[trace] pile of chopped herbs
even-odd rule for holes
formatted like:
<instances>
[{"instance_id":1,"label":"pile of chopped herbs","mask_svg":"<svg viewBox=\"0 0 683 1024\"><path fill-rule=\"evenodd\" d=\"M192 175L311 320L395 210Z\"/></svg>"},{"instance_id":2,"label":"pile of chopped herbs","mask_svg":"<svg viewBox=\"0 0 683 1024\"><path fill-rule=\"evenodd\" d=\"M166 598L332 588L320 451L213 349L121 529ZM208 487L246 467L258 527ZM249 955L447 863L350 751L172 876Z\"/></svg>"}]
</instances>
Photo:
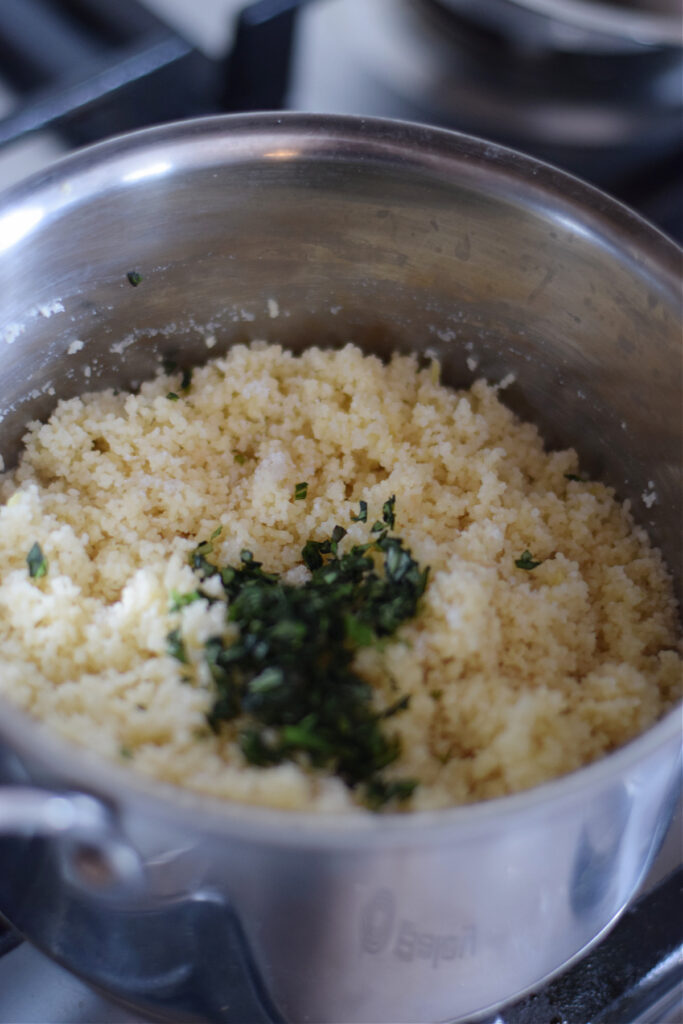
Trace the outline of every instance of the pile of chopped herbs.
<instances>
[{"instance_id":1,"label":"pile of chopped herbs","mask_svg":"<svg viewBox=\"0 0 683 1024\"><path fill-rule=\"evenodd\" d=\"M210 560L217 531L194 550L189 560L202 579L219 575L227 602L227 620L238 628L237 640L212 637L205 645L204 655L215 687L215 698L207 720L217 734L224 723L238 719L240 748L249 764L265 766L303 759L313 767L335 773L373 810L392 800L405 801L418 783L411 779L386 779L382 771L400 756L400 740L386 731L386 721L409 706L406 695L379 712L373 705L371 686L352 669L357 648L380 643L395 634L401 624L414 616L427 582L428 569L422 570L400 538L391 534L395 525L394 496L383 505L382 518L371 525L368 541L342 553L340 546L348 531L337 525L328 539L307 541L301 555L312 576L299 587L283 581L279 575L265 571L249 550L243 550L239 567L220 567ZM169 652L182 662L188 660L178 629L169 635ZM173 611L197 597L206 597L200 586L192 595L171 595ZM367 504L361 501L356 522L367 522Z\"/></svg>"}]
</instances>

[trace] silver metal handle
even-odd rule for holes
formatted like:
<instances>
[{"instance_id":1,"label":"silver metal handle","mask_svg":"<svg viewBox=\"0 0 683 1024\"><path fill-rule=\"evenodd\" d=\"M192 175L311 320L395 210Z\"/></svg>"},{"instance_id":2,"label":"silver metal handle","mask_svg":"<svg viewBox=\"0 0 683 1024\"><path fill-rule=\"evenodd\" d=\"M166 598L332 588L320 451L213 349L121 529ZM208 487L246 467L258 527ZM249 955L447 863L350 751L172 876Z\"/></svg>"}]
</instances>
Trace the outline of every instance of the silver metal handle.
<instances>
[{"instance_id":1,"label":"silver metal handle","mask_svg":"<svg viewBox=\"0 0 683 1024\"><path fill-rule=\"evenodd\" d=\"M37 788L16 786L18 787L0 787L0 836L39 837L58 840L60 853L64 860L63 870L71 883L97 892L103 896L119 896L123 890L128 893L141 888L144 876L141 861L134 849L123 839L114 814L100 801L86 794L75 792L56 793Z\"/></svg>"}]
</instances>

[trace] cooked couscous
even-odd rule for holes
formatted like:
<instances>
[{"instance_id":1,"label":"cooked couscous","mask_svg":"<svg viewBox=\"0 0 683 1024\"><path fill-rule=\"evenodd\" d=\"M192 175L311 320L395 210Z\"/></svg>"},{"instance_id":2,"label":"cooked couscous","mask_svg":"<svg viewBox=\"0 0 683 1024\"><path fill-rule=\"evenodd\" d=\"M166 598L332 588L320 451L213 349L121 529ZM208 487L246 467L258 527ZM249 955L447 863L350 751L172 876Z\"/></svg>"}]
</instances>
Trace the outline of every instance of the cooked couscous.
<instances>
[{"instance_id":1,"label":"cooked couscous","mask_svg":"<svg viewBox=\"0 0 683 1024\"><path fill-rule=\"evenodd\" d=\"M416 608L388 637L356 646L352 671L370 686L373 709L400 708L382 723L385 735L400 740L400 755L382 770L385 781L410 779L399 806L419 810L475 801L524 789L596 759L650 726L680 696L681 662L672 586L660 556L607 486L583 479L573 450L546 452L536 428L515 418L486 381L459 392L439 384L437 364L419 370L416 359L396 356L387 365L350 345L340 351L307 350L299 357L274 345L254 342L189 373L172 372L142 385L138 394L93 393L59 403L48 423L31 423L19 467L0 478L0 693L68 739L159 779L221 798L297 809L352 810L361 791L302 751L273 764L256 764L244 754L245 713L210 722L216 703L215 673L206 652L220 640L223 652L239 639L236 623L227 617L223 577L200 572L201 559L220 567L244 566L249 558L288 588L305 587L312 576L301 549L337 534L339 554L387 535L398 536L427 581Z\"/></svg>"}]
</instances>

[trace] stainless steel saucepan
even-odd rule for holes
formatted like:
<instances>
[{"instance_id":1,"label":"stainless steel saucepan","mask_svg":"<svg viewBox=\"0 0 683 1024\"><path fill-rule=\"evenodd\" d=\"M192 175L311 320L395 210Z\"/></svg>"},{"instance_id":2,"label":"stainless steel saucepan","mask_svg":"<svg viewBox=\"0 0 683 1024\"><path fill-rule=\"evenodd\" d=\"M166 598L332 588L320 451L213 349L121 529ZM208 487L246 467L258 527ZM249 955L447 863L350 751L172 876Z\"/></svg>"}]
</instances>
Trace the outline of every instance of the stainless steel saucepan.
<instances>
[{"instance_id":1,"label":"stainless steel saucepan","mask_svg":"<svg viewBox=\"0 0 683 1024\"><path fill-rule=\"evenodd\" d=\"M239 340L257 336L296 346L356 341L371 351L436 351L452 384L468 384L475 370L493 380L517 374L505 397L519 413L536 421L551 445L574 444L586 466L627 498L675 571L680 565L681 320L678 293L679 251L659 233L604 195L547 166L481 141L409 124L301 115L214 118L143 131L80 152L11 191L0 202L0 448L11 466L28 420L47 416L57 399L101 386L130 386L155 373L161 353L201 361ZM190 1020L320 1022L445 1022L488 1011L552 974L595 942L625 906L653 859L677 792L681 739L680 709L606 759L529 792L468 807L409 815L316 816L217 803L153 782L66 744L4 702L0 708L0 908L32 941L81 976L149 1011ZM144 280L132 289L125 275L134 269Z\"/></svg>"}]
</instances>

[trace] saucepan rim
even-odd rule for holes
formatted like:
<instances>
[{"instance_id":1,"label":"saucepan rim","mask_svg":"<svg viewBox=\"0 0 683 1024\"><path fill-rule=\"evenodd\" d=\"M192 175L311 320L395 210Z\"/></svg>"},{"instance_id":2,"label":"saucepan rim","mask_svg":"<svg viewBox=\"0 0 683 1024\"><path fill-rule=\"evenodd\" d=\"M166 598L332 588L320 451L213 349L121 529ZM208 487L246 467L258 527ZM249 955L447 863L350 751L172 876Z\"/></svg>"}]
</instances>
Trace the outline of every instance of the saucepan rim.
<instances>
[{"instance_id":1,"label":"saucepan rim","mask_svg":"<svg viewBox=\"0 0 683 1024\"><path fill-rule=\"evenodd\" d=\"M523 195L544 204L551 200L562 218L569 216L604 245L618 248L622 260L632 261L675 303L677 299L681 251L673 241L621 203L565 172L510 149L452 131L386 119L300 113L299 112L225 115L176 122L121 135L75 152L0 194L0 228L4 217L41 204L54 216L82 197L78 184L87 183L87 191L122 185L122 167L145 166L144 159L171 147L177 164L183 154L187 165L203 167L266 158L274 136L295 143L291 160L377 160L442 176L458 172L469 179L484 174L489 185L513 187L516 199ZM99 796L115 805L154 804L154 813L198 831L244 837L258 837L287 845L364 845L370 842L423 842L436 833L467 833L494 826L505 815L546 813L550 804L558 809L620 778L683 733L680 703L646 731L613 752L573 772L518 793L470 804L427 811L396 813L290 811L210 797L153 779L70 743L0 697L0 741L27 761L72 787ZM24 237L40 229L40 220L26 230ZM196 144L204 142L200 161L195 152Z\"/></svg>"},{"instance_id":2,"label":"saucepan rim","mask_svg":"<svg viewBox=\"0 0 683 1024\"><path fill-rule=\"evenodd\" d=\"M316 160L322 162L365 161L412 168L436 176L457 166L463 182L485 178L490 188L514 185L514 197L550 199L561 215L573 213L582 228L604 244L623 244L626 235L630 249L621 254L627 261L630 255L640 264L652 258L677 295L683 249L655 225L612 196L567 171L506 146L473 135L398 119L290 111L216 115L175 121L114 136L62 156L41 170L0 191L0 228L9 212L12 216L12 243L39 229L46 220L93 193L116 187L128 187L170 171L236 164L258 160ZM14 228L21 206L36 212L18 239ZM271 148L271 141L287 138L297 146Z\"/></svg>"}]
</instances>

